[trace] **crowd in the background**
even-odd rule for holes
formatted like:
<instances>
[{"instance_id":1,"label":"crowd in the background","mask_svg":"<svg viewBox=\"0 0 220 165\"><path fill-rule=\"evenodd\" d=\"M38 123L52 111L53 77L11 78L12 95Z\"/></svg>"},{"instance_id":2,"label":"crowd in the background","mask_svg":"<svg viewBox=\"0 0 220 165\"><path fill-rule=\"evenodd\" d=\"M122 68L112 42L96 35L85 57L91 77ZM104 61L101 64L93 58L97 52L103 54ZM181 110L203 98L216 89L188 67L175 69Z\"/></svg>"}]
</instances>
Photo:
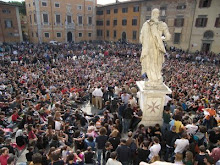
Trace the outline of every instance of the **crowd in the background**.
<instances>
[{"instance_id":1,"label":"crowd in the background","mask_svg":"<svg viewBox=\"0 0 220 165\"><path fill-rule=\"evenodd\" d=\"M0 146L1 150L0 165L14 165L23 151L28 150L25 156L28 165L90 165L95 164L118 165L137 165L141 162L152 163L158 160L188 165L201 165L220 164L220 129L219 125L220 95L220 54L204 53L199 52L189 53L171 46L165 55L166 59L163 69L164 82L172 91L172 95L167 95L163 115L163 124L147 127L139 123L142 118L142 111L139 106L139 97L140 93L136 85L136 81L147 79L147 75L141 75L141 66L139 61L141 50L141 45L122 43L93 42L85 43L56 45L42 44L32 44L26 43L15 45L4 45L0 47ZM93 108L93 112L89 114L82 110L89 103Z\"/></svg>"}]
</instances>

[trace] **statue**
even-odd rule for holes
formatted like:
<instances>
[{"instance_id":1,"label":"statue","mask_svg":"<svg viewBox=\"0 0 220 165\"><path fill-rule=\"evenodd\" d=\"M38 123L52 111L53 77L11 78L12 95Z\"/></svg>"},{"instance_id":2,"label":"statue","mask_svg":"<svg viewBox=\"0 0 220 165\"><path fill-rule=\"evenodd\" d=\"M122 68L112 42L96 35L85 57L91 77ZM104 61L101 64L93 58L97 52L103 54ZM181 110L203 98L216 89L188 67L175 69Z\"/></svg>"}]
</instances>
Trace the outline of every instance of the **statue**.
<instances>
[{"instance_id":1,"label":"statue","mask_svg":"<svg viewBox=\"0 0 220 165\"><path fill-rule=\"evenodd\" d=\"M148 80L149 81L145 81L145 87L152 87L156 87L163 86L163 80L161 71L162 69L162 65L164 61L164 55L166 52L165 47L163 41L165 41L170 40L171 36L169 32L167 24L165 22L159 21L159 17L160 13L159 9L153 9L151 19L146 21L143 25L140 36L140 41L142 44L142 51L140 61L141 61L142 69L142 74L147 74ZM165 37L163 36L161 35L165 35Z\"/></svg>"}]
</instances>

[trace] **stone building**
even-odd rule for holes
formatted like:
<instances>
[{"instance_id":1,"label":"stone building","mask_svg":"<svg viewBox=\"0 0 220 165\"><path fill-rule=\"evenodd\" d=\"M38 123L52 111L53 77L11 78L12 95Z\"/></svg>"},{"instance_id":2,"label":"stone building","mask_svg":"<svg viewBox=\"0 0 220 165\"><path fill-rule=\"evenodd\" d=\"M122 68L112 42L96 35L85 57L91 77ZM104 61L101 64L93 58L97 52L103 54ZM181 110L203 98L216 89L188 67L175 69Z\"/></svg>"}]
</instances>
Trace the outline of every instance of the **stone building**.
<instances>
[{"instance_id":1,"label":"stone building","mask_svg":"<svg viewBox=\"0 0 220 165\"><path fill-rule=\"evenodd\" d=\"M29 38L31 42L50 42L48 41L68 42L66 41L73 42L71 41L77 42L87 40L87 41L96 39L96 26L95 22L96 18L96 8L97 0L25 0L29 27Z\"/></svg>"},{"instance_id":2,"label":"stone building","mask_svg":"<svg viewBox=\"0 0 220 165\"><path fill-rule=\"evenodd\" d=\"M141 1L137 1L133 0L134 1L120 2L119 2L112 4L97 7L97 19L96 23L97 29L97 39L100 40L115 41L122 40L126 40L130 42L137 43L139 42L140 27L141 9Z\"/></svg>"},{"instance_id":3,"label":"stone building","mask_svg":"<svg viewBox=\"0 0 220 165\"><path fill-rule=\"evenodd\" d=\"M19 12L19 6L12 4L7 3L0 1L0 43L6 42L17 43L15 42L20 42L23 40L22 37L21 26Z\"/></svg>"},{"instance_id":4,"label":"stone building","mask_svg":"<svg viewBox=\"0 0 220 165\"><path fill-rule=\"evenodd\" d=\"M133 1L120 2L113 4L97 7L97 38L112 41L116 41L120 39L126 39L131 42L138 43L139 41L139 36L142 26L146 20L150 19L152 9L157 8L161 10L161 15L160 19L166 22L169 28L172 38L167 44L172 45L185 50L189 49L189 43L192 30L193 17L192 16L194 13L196 1L194 0L181 0L183 1L175 0L138 0L131 0Z\"/></svg>"},{"instance_id":5,"label":"stone building","mask_svg":"<svg viewBox=\"0 0 220 165\"><path fill-rule=\"evenodd\" d=\"M196 1L194 0L162 0L164 1L158 0L143 0L141 4L141 18L140 29L146 20L150 19L152 9L156 8L160 9L161 13L160 14L160 20L166 22L169 28L169 30L172 36L171 40L167 42L168 46L174 46L178 48L180 48L184 50L188 50L190 45L189 45L191 37L193 20L193 17L195 9Z\"/></svg>"},{"instance_id":6,"label":"stone building","mask_svg":"<svg viewBox=\"0 0 220 165\"><path fill-rule=\"evenodd\" d=\"M197 50L205 52L211 51L215 53L220 53L220 45L219 47L220 41L220 0L197 0L196 8L194 18L194 20L192 28L192 34L190 44L190 51L194 52L195 51Z\"/></svg>"}]
</instances>

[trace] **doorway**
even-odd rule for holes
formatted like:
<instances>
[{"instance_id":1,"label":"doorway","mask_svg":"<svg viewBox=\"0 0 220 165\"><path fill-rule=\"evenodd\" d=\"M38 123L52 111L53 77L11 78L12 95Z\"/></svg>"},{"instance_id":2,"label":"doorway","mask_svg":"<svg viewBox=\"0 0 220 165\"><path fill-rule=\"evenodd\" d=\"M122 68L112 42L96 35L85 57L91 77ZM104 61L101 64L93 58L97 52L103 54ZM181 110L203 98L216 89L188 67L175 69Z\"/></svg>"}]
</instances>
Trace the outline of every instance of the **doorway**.
<instances>
[{"instance_id":1,"label":"doorway","mask_svg":"<svg viewBox=\"0 0 220 165\"><path fill-rule=\"evenodd\" d=\"M126 41L126 32L123 32L122 35L122 40L123 42Z\"/></svg>"},{"instance_id":2,"label":"doorway","mask_svg":"<svg viewBox=\"0 0 220 165\"><path fill-rule=\"evenodd\" d=\"M67 35L67 40L68 42L72 42L72 32L68 32Z\"/></svg>"},{"instance_id":3,"label":"doorway","mask_svg":"<svg viewBox=\"0 0 220 165\"><path fill-rule=\"evenodd\" d=\"M202 46L202 51L207 53L208 51L209 53L210 49L211 44L209 43L203 43Z\"/></svg>"}]
</instances>

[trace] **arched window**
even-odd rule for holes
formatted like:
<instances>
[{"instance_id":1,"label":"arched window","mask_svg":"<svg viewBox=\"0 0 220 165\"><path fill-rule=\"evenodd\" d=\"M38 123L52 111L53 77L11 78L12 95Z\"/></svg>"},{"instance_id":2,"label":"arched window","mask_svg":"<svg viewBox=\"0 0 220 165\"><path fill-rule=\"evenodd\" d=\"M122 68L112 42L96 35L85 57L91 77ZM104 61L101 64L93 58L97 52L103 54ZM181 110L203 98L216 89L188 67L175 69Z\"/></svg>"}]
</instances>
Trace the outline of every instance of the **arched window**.
<instances>
[{"instance_id":1,"label":"arched window","mask_svg":"<svg viewBox=\"0 0 220 165\"><path fill-rule=\"evenodd\" d=\"M210 39L212 39L214 37L214 33L213 32L209 30L210 31L206 31L203 36L203 38Z\"/></svg>"}]
</instances>

